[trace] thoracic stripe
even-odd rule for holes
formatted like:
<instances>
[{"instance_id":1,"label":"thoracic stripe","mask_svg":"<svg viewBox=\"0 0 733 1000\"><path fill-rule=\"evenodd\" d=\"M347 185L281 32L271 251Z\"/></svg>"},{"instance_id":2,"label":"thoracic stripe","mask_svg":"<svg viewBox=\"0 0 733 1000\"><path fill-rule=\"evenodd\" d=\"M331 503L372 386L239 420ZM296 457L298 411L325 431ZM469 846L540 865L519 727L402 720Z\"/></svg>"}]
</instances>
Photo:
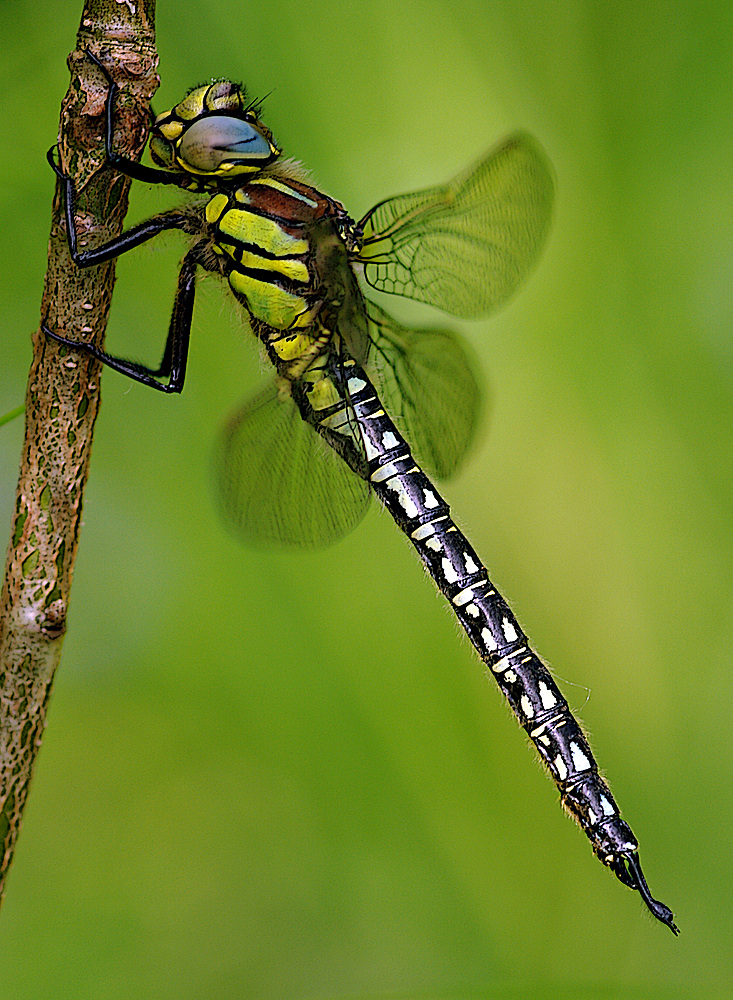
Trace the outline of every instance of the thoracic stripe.
<instances>
[{"instance_id":1,"label":"thoracic stripe","mask_svg":"<svg viewBox=\"0 0 733 1000\"><path fill-rule=\"evenodd\" d=\"M307 241L287 233L279 222L266 216L244 209L229 208L218 220L218 231L224 236L241 245L260 246L272 256L293 256L306 254L309 248Z\"/></svg>"},{"instance_id":2,"label":"thoracic stripe","mask_svg":"<svg viewBox=\"0 0 733 1000\"><path fill-rule=\"evenodd\" d=\"M258 271L257 277L263 277L269 272L274 280L281 276L295 282L307 285L309 281L309 275L306 265L302 259L289 257L285 258L274 258L267 256L256 250L252 250L239 247L235 253L235 259L240 266L238 269L245 271Z\"/></svg>"},{"instance_id":3,"label":"thoracic stripe","mask_svg":"<svg viewBox=\"0 0 733 1000\"><path fill-rule=\"evenodd\" d=\"M309 325L311 321L308 312L308 304L301 296L288 291L276 284L272 278L258 278L232 267L228 277L231 288L245 298L248 310L256 317L268 322L274 328L283 330Z\"/></svg>"}]
</instances>

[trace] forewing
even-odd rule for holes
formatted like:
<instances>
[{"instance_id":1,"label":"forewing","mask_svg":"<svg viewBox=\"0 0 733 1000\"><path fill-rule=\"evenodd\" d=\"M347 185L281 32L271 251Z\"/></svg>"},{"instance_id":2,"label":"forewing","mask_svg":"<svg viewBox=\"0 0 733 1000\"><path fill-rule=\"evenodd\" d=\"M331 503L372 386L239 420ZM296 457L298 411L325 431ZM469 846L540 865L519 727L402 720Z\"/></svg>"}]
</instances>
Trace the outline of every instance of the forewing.
<instances>
[{"instance_id":1,"label":"forewing","mask_svg":"<svg viewBox=\"0 0 733 1000\"><path fill-rule=\"evenodd\" d=\"M381 397L391 417L395 420L419 462L440 478L447 478L455 472L468 451L478 425L481 408L481 393L472 362L459 336L445 329L415 329L402 326L371 301L368 308L373 349L372 357L376 364Z\"/></svg>"},{"instance_id":2,"label":"forewing","mask_svg":"<svg viewBox=\"0 0 733 1000\"><path fill-rule=\"evenodd\" d=\"M553 178L546 156L530 136L520 132L511 136L470 169L446 185L390 199L374 207L361 222L365 238L357 260L363 261L366 281L376 289L416 299L463 318L477 318L505 301L528 274L545 240L551 216Z\"/></svg>"},{"instance_id":3,"label":"forewing","mask_svg":"<svg viewBox=\"0 0 733 1000\"><path fill-rule=\"evenodd\" d=\"M351 471L342 459L331 450L302 418L291 397L278 391L274 383L239 409L226 426L216 456L216 468L224 517L231 529L247 544L259 547L286 545L312 547L327 545L350 532L363 517L368 507L370 494L368 485Z\"/></svg>"}]
</instances>

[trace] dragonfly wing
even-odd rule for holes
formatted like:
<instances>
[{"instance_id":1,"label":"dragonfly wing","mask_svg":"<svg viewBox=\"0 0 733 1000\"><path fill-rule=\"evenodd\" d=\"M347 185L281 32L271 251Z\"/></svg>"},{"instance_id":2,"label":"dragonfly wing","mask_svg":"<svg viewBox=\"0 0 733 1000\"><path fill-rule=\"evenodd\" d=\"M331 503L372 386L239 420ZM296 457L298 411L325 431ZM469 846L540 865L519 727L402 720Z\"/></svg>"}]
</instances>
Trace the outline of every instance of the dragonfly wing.
<instances>
[{"instance_id":1,"label":"dragonfly wing","mask_svg":"<svg viewBox=\"0 0 733 1000\"><path fill-rule=\"evenodd\" d=\"M367 483L357 477L302 418L291 397L278 391L277 384L272 384L235 413L225 428L216 456L216 468L225 520L243 542L259 547L286 545L313 547L326 545L349 533L363 517L369 504L370 492Z\"/></svg>"},{"instance_id":2,"label":"dragonfly wing","mask_svg":"<svg viewBox=\"0 0 733 1000\"><path fill-rule=\"evenodd\" d=\"M376 289L404 296L438 307L462 318L477 318L507 300L530 271L546 237L551 215L553 177L547 158L532 138L523 133L513 134L478 163L446 185L386 200L371 210L359 223L364 235L362 248L355 259L363 262L366 281Z\"/></svg>"},{"instance_id":3,"label":"dragonfly wing","mask_svg":"<svg viewBox=\"0 0 733 1000\"><path fill-rule=\"evenodd\" d=\"M475 375L473 362L459 336L445 329L415 329L402 326L373 302L368 302L370 332L381 395L391 417L396 421L419 461L439 478L447 478L455 472L468 451L478 425L481 409L481 391Z\"/></svg>"}]
</instances>

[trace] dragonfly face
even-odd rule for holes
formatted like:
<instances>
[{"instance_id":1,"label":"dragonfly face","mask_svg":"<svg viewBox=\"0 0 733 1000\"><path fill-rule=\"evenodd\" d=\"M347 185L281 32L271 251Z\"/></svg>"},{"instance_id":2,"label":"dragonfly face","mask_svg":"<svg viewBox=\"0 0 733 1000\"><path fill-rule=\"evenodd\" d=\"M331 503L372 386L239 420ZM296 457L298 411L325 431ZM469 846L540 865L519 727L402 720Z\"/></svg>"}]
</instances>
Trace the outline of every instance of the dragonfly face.
<instances>
[{"instance_id":1,"label":"dragonfly face","mask_svg":"<svg viewBox=\"0 0 733 1000\"><path fill-rule=\"evenodd\" d=\"M258 172L278 158L281 152L274 143L271 132L257 118L254 105L246 105L244 94L240 87L227 80L219 80L207 86L194 89L170 111L157 117L150 134L150 155L158 165L170 171L179 170L199 178L203 187L215 187L229 179Z\"/></svg>"},{"instance_id":2,"label":"dragonfly face","mask_svg":"<svg viewBox=\"0 0 733 1000\"><path fill-rule=\"evenodd\" d=\"M107 155L111 164L132 177L210 194L206 206L159 214L100 249L77 252L73 180L50 160L65 185L69 244L76 264L86 267L112 258L170 228L180 228L195 239L182 264L170 328L161 364L153 370L46 331L56 341L86 351L137 381L169 393L182 391L198 268L221 273L248 314L251 329L265 346L276 373L268 388L237 411L224 433L219 464L225 514L245 542L323 545L351 530L362 517L373 492L409 538L556 781L564 805L583 827L598 857L623 883L638 891L653 914L676 932L672 912L651 897L639 864L636 838L621 816L584 735L550 673L536 653L426 473L449 475L465 454L476 424L479 390L461 341L445 329L409 329L364 298L355 271L357 265L369 285L470 319L506 302L536 260L548 228L553 183L545 156L530 137L516 133L446 185L384 200L355 224L341 204L308 184L298 166L278 163L280 151L241 89L225 79L195 90L153 125L150 148L159 171L122 158L112 147L115 83L105 67L89 52L108 80Z\"/></svg>"}]
</instances>

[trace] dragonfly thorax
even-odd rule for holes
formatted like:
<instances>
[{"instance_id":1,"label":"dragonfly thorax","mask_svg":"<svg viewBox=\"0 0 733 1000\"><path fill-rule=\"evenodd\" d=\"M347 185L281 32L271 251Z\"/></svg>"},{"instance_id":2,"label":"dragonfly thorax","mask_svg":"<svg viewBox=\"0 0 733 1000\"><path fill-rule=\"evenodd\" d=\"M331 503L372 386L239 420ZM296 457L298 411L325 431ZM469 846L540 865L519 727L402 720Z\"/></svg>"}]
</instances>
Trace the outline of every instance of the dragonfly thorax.
<instances>
[{"instance_id":1,"label":"dragonfly thorax","mask_svg":"<svg viewBox=\"0 0 733 1000\"><path fill-rule=\"evenodd\" d=\"M266 172L235 188L217 192L206 207L206 218L212 245L232 289L254 320L276 331L310 331L326 300L337 299L342 281L338 280L342 270L348 267L348 245L341 232L353 225L340 204L303 182ZM306 344L301 338L280 339L284 353L277 352L281 360L290 361L298 354L298 346Z\"/></svg>"}]
</instances>

